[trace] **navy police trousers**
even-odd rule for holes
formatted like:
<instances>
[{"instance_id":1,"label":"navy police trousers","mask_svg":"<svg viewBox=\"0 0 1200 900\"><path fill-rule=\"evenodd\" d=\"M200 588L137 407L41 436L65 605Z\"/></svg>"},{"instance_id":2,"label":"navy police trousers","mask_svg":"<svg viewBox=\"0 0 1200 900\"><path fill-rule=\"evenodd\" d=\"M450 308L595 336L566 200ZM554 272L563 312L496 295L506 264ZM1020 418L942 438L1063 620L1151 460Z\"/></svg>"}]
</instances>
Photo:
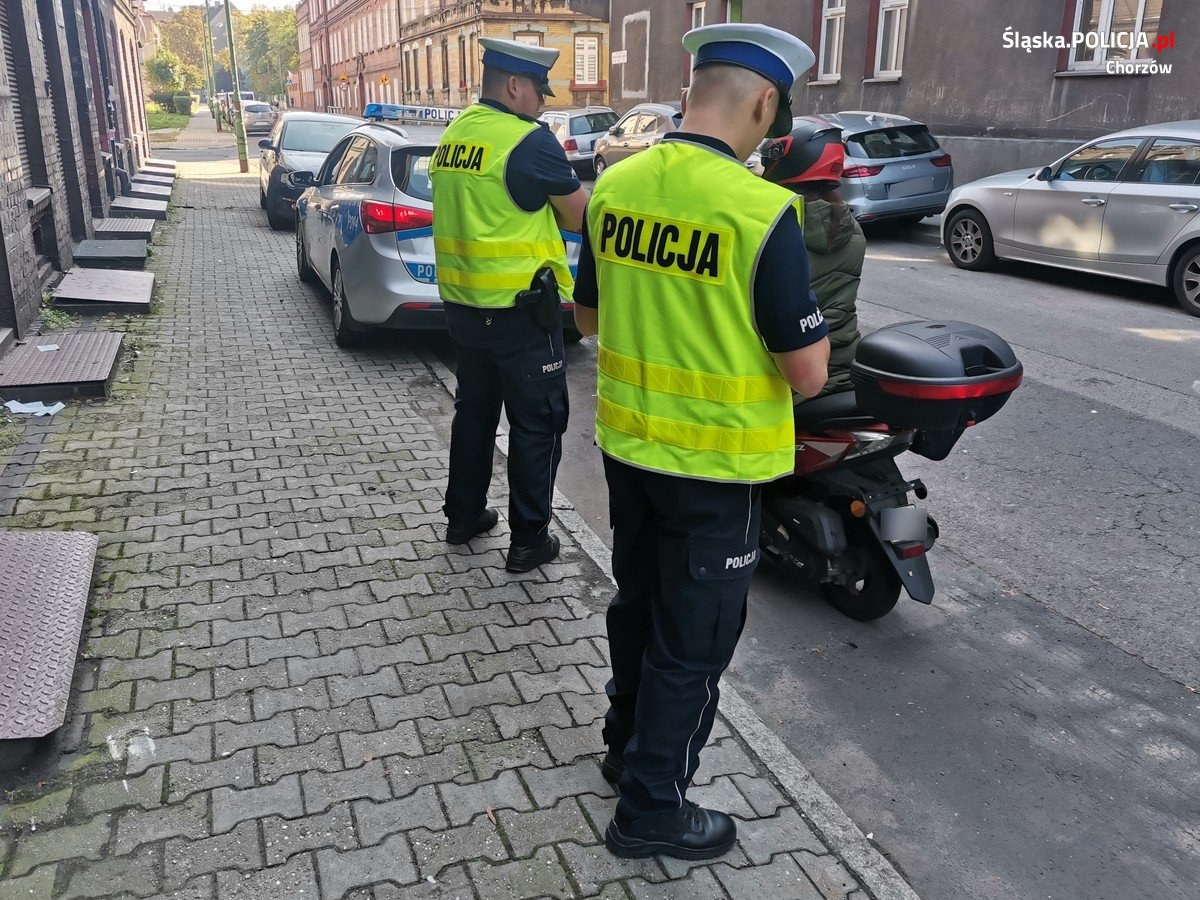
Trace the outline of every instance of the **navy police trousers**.
<instances>
[{"instance_id":1,"label":"navy police trousers","mask_svg":"<svg viewBox=\"0 0 1200 900\"><path fill-rule=\"evenodd\" d=\"M564 347L560 324L552 334L535 324L525 309L482 310L446 302L445 307L449 333L457 352L457 385L451 441L448 481L444 511L451 526L470 524L485 510L493 467L496 431L503 405L509 424L508 478L510 498L508 515L514 547L532 547L543 543L547 533L556 474L562 451L561 436L566 430L569 410Z\"/></svg>"},{"instance_id":2,"label":"navy police trousers","mask_svg":"<svg viewBox=\"0 0 1200 900\"><path fill-rule=\"evenodd\" d=\"M610 704L603 734L610 751L624 756L625 771L620 784L620 811L632 817L682 806L717 710L720 677L732 658L745 621L747 595L758 558L761 486L703 481L645 471L604 456L613 531L612 565L618 591L606 614L613 675L606 688Z\"/></svg>"}]
</instances>

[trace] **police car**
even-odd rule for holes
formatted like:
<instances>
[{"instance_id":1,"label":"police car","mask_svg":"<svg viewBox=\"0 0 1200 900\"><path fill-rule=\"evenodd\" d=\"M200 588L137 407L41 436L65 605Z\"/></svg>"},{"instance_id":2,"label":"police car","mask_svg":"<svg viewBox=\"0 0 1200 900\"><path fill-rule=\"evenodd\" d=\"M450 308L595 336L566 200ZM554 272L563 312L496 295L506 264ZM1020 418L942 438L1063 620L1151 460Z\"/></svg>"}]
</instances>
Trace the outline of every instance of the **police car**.
<instances>
[{"instance_id":1,"label":"police car","mask_svg":"<svg viewBox=\"0 0 1200 900\"><path fill-rule=\"evenodd\" d=\"M363 116L370 120L352 131L332 149L316 176L298 172L286 177L305 189L297 201L296 264L300 281L322 284L331 294L334 338L341 347L353 345L372 329L445 329L445 319L438 291L433 237L432 186L428 167L437 143L410 140L406 132L388 121L411 116L410 109L384 104L368 104ZM579 235L563 232L570 268L575 272L579 253ZM579 340L573 321L573 304L563 304L563 319L566 341Z\"/></svg>"}]
</instances>

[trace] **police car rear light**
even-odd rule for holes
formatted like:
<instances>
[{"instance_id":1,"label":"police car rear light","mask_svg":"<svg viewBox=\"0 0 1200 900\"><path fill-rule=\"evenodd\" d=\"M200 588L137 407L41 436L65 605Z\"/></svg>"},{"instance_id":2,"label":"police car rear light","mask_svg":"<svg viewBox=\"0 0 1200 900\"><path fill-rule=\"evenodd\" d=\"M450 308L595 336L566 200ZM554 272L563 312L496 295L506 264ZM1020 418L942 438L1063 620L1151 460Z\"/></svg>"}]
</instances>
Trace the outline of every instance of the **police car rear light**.
<instances>
[{"instance_id":1,"label":"police car rear light","mask_svg":"<svg viewBox=\"0 0 1200 900\"><path fill-rule=\"evenodd\" d=\"M563 143L563 147L565 151L578 151L578 142L574 139L568 139Z\"/></svg>"},{"instance_id":2,"label":"police car rear light","mask_svg":"<svg viewBox=\"0 0 1200 900\"><path fill-rule=\"evenodd\" d=\"M432 211L428 210L373 201L365 200L360 203L360 216L365 232L372 234L386 233L432 226Z\"/></svg>"},{"instance_id":3,"label":"police car rear light","mask_svg":"<svg viewBox=\"0 0 1200 900\"><path fill-rule=\"evenodd\" d=\"M842 178L858 178L875 176L881 173L884 169L884 165L872 165L868 166L853 166L845 168L842 173Z\"/></svg>"}]
</instances>

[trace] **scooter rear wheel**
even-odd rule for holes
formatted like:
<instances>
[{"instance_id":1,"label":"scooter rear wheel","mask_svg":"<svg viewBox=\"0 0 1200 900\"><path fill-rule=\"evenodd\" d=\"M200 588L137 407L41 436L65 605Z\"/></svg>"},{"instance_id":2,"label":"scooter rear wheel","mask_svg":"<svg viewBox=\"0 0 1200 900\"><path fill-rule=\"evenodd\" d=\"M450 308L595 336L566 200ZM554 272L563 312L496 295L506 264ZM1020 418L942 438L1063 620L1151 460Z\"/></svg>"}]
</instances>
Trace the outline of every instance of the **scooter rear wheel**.
<instances>
[{"instance_id":1,"label":"scooter rear wheel","mask_svg":"<svg viewBox=\"0 0 1200 900\"><path fill-rule=\"evenodd\" d=\"M854 543L846 555L850 558L839 561L850 563L853 573L844 584L838 583L821 584L826 599L833 607L846 616L859 621L871 621L886 615L897 603L902 587L902 582L894 567L877 543L864 541Z\"/></svg>"}]
</instances>

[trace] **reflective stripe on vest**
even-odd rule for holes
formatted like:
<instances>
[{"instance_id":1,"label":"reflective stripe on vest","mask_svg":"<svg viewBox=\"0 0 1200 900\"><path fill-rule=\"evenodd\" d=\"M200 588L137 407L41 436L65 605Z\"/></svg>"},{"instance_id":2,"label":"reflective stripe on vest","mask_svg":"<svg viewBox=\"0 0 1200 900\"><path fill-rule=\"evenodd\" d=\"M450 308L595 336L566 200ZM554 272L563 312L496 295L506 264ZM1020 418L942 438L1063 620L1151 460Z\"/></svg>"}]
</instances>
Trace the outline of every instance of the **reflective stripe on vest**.
<instances>
[{"instance_id":1,"label":"reflective stripe on vest","mask_svg":"<svg viewBox=\"0 0 1200 900\"><path fill-rule=\"evenodd\" d=\"M796 195L753 175L728 157L696 144L671 140L620 162L598 180L588 206L588 231L600 293L596 431L598 445L610 456L645 469L707 480L754 483L772 480L793 471L795 450L791 392L754 327L751 291L757 262L765 240L781 216L802 213Z\"/></svg>"},{"instance_id":2,"label":"reflective stripe on vest","mask_svg":"<svg viewBox=\"0 0 1200 900\"><path fill-rule=\"evenodd\" d=\"M434 210L433 230L439 292L443 300L481 308L513 307L516 293L528 288L535 272L546 265L555 272L562 298L571 298L573 282L553 208L549 204L532 214L517 208L505 185L505 168L512 149L534 129L541 126L483 104L473 105L450 123L430 161Z\"/></svg>"}]
</instances>

